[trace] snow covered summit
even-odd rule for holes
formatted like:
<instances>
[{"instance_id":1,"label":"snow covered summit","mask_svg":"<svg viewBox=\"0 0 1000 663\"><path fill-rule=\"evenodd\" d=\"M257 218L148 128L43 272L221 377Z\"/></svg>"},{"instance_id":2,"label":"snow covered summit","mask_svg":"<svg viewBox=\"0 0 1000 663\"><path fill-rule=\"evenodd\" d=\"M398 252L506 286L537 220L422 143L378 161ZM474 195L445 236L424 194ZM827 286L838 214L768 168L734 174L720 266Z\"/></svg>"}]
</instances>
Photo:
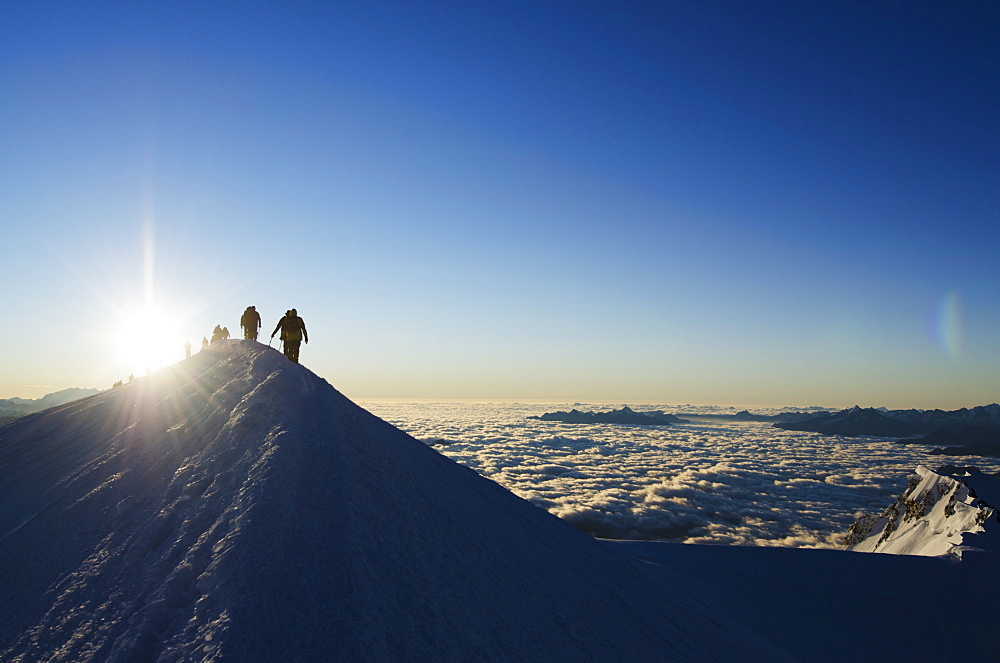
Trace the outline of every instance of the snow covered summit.
<instances>
[{"instance_id":1,"label":"snow covered summit","mask_svg":"<svg viewBox=\"0 0 1000 663\"><path fill-rule=\"evenodd\" d=\"M603 545L354 405L321 378L257 342L237 340L218 343L191 358L132 384L0 425L0 661L91 661L672 660L783 660L785 655L701 602L682 568L652 567Z\"/></svg>"}]
</instances>

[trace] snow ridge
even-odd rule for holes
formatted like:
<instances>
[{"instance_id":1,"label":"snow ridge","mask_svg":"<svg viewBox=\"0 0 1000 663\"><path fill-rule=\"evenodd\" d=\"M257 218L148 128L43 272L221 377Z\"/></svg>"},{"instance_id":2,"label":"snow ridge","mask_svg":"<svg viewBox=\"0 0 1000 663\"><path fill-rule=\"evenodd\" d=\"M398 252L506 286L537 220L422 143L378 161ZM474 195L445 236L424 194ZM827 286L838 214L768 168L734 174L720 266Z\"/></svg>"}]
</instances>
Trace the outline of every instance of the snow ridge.
<instances>
[{"instance_id":1,"label":"snow ridge","mask_svg":"<svg viewBox=\"0 0 1000 663\"><path fill-rule=\"evenodd\" d=\"M714 612L697 598L697 584L679 569L656 569L610 549L354 405L321 378L259 343L232 339L127 386L0 426L0 591L0 660L25 661L522 660L730 660L736 650L747 660L783 660L787 657L739 624Z\"/></svg>"}]
</instances>

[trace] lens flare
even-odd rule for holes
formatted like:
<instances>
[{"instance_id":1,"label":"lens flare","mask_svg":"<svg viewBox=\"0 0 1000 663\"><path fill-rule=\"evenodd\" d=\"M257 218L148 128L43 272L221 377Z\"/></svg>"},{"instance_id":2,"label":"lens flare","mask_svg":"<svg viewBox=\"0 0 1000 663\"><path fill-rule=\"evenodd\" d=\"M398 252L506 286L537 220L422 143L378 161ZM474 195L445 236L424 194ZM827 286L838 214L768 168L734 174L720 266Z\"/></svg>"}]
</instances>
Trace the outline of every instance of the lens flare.
<instances>
[{"instance_id":1,"label":"lens flare","mask_svg":"<svg viewBox=\"0 0 1000 663\"><path fill-rule=\"evenodd\" d=\"M932 334L936 343L948 357L955 361L961 360L962 352L962 331L961 300L958 291L951 291L944 295L935 308L932 318Z\"/></svg>"}]
</instances>

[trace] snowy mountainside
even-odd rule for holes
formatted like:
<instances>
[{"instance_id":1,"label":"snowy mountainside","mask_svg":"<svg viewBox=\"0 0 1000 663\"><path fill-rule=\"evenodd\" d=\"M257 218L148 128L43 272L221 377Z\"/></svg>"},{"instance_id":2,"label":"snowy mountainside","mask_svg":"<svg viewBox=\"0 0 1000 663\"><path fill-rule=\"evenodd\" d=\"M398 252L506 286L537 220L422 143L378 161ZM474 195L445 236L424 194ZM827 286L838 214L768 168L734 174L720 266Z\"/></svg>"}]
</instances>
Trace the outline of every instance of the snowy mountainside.
<instances>
[{"instance_id":1,"label":"snowy mountainside","mask_svg":"<svg viewBox=\"0 0 1000 663\"><path fill-rule=\"evenodd\" d=\"M435 660L442 661L733 660L789 660L793 658L701 598L698 581L677 567L657 570L598 542L354 405L325 381L258 342L231 339L124 387L0 425L0 632L0 661L330 661Z\"/></svg>"},{"instance_id":2,"label":"snowy mountainside","mask_svg":"<svg viewBox=\"0 0 1000 663\"><path fill-rule=\"evenodd\" d=\"M997 521L995 509L970 486L970 481L991 495L997 492L998 476L979 473L972 468L943 468L936 472L919 466L903 494L880 515L867 514L860 517L848 532L846 549L850 551L933 556L950 555L960 556L965 551L972 549L1000 552L995 544L1000 525Z\"/></svg>"},{"instance_id":3,"label":"snowy mountainside","mask_svg":"<svg viewBox=\"0 0 1000 663\"><path fill-rule=\"evenodd\" d=\"M803 661L815 663L882 663L959 660L965 662L990 663L1000 660L1000 643L989 626L996 611L996 589L1000 584L996 559L989 554L965 555L962 559L906 555L861 554L831 549L706 545L635 541L604 541L605 545L624 550L648 562L654 570L681 568L698 581L702 597ZM734 656L732 661L757 661L751 656Z\"/></svg>"}]
</instances>

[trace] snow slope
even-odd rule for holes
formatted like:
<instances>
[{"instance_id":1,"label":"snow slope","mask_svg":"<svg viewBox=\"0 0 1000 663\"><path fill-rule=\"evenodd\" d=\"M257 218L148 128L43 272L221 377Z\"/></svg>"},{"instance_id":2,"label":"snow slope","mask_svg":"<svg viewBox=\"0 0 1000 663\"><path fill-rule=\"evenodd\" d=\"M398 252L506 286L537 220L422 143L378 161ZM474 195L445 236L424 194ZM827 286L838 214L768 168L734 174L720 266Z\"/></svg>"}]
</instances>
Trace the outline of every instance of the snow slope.
<instances>
[{"instance_id":1,"label":"snow slope","mask_svg":"<svg viewBox=\"0 0 1000 663\"><path fill-rule=\"evenodd\" d=\"M829 663L885 663L931 661L960 661L964 663L994 663L1000 660L1000 643L992 626L996 620L996 596L1000 583L996 557L989 554L966 555L960 560L921 556L856 553L829 549L689 545L674 543L605 541L605 545L625 551L650 563L651 570L682 571L699 582L701 597L730 618L738 620L801 661ZM752 654L732 661L759 661Z\"/></svg>"},{"instance_id":2,"label":"snow slope","mask_svg":"<svg viewBox=\"0 0 1000 663\"><path fill-rule=\"evenodd\" d=\"M650 564L598 542L355 406L321 378L257 342L237 340L219 343L185 361L129 385L0 425L0 661L492 661L634 661L795 660L741 624L738 614L704 598L701 583L684 568Z\"/></svg>"}]
</instances>

